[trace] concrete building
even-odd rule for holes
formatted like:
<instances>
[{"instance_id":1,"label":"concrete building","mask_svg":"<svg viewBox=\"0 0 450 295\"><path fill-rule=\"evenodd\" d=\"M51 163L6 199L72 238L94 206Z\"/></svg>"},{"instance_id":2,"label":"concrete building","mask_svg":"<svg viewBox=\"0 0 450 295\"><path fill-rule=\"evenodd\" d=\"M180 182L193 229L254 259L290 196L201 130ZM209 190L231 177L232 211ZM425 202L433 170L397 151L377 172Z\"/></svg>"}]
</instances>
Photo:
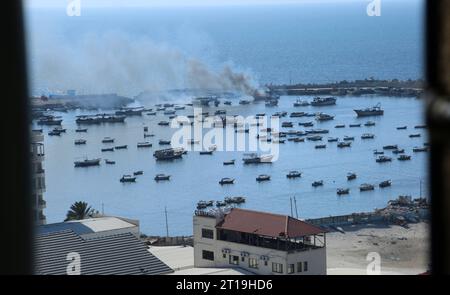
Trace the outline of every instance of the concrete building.
<instances>
[{"instance_id":1,"label":"concrete building","mask_svg":"<svg viewBox=\"0 0 450 295\"><path fill-rule=\"evenodd\" d=\"M46 223L46 217L43 212L46 207L46 203L43 197L45 190L45 171L43 168L43 163L45 155L43 140L44 142L44 137L42 133L33 131L31 135L31 160L32 184L33 216L34 222L38 225Z\"/></svg>"},{"instance_id":2,"label":"concrete building","mask_svg":"<svg viewBox=\"0 0 450 295\"><path fill-rule=\"evenodd\" d=\"M318 227L288 216L248 210L233 208L227 211L196 211L193 218L194 240L194 265L197 269L201 267L208 268L240 268L253 273L265 275L278 274L300 275L304 274L317 275L323 275L327 274L326 257L326 231Z\"/></svg>"}]
</instances>

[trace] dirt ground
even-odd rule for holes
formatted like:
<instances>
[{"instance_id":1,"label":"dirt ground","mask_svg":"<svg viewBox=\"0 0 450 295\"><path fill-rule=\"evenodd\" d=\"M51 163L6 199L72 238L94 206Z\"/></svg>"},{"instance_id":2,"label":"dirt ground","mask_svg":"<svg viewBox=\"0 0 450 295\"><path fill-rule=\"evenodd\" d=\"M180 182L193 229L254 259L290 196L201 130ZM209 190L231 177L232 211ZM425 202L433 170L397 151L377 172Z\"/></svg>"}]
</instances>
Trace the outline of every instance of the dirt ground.
<instances>
[{"instance_id":1,"label":"dirt ground","mask_svg":"<svg viewBox=\"0 0 450 295\"><path fill-rule=\"evenodd\" d=\"M373 252L377 252L380 256L381 260L380 269L382 274L418 274L424 272L429 269L429 227L427 222L421 222L416 224L409 224L407 228L401 226L380 224L374 225L361 225L346 227L342 227L346 233L336 232L331 232L327 234L327 273L331 275L348 274L359 274L363 275L367 274L366 269L370 262L366 260L368 253Z\"/></svg>"}]
</instances>

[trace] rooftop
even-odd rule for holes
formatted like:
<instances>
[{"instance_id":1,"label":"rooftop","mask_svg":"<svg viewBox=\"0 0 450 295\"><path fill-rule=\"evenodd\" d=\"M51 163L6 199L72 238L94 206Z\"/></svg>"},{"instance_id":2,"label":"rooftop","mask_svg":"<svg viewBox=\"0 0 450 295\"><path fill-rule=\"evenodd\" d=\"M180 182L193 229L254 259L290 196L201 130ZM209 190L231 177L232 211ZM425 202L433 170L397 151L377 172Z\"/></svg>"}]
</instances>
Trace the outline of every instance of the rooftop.
<instances>
[{"instance_id":1,"label":"rooftop","mask_svg":"<svg viewBox=\"0 0 450 295\"><path fill-rule=\"evenodd\" d=\"M90 218L88 219L70 221L50 224L39 226L37 230L37 234L42 234L66 230L70 230L79 235L83 235L87 234L120 229L131 228L137 226L137 221L126 220L118 217L107 216L109 217Z\"/></svg>"},{"instance_id":2,"label":"rooftop","mask_svg":"<svg viewBox=\"0 0 450 295\"><path fill-rule=\"evenodd\" d=\"M147 251L146 246L131 233L125 233L107 236L86 240L81 237L69 229L60 231L38 234L34 242L35 260L36 267L35 272L42 275L62 275L67 274L68 264L67 255L74 252L80 255L80 273L83 275L140 275L163 274L174 272L171 268Z\"/></svg>"},{"instance_id":3,"label":"rooftop","mask_svg":"<svg viewBox=\"0 0 450 295\"><path fill-rule=\"evenodd\" d=\"M256 211L237 208L233 208L229 213L225 215L224 220L218 223L217 228L234 231L277 238L278 237L288 237L293 238L319 234L327 232L326 230L289 216L277 214Z\"/></svg>"}]
</instances>

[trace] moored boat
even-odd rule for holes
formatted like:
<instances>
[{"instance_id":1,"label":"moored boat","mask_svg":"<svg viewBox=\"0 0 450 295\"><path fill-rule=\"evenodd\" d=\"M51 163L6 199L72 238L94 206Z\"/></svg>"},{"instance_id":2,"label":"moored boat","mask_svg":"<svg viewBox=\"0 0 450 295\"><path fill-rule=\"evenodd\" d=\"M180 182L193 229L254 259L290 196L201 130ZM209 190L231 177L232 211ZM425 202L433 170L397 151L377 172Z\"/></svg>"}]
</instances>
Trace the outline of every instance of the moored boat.
<instances>
[{"instance_id":1,"label":"moored boat","mask_svg":"<svg viewBox=\"0 0 450 295\"><path fill-rule=\"evenodd\" d=\"M260 174L262 175L259 175L256 177L256 181L260 182L263 181L268 181L270 180L270 176L265 174Z\"/></svg>"},{"instance_id":2,"label":"moored boat","mask_svg":"<svg viewBox=\"0 0 450 295\"><path fill-rule=\"evenodd\" d=\"M375 116L379 116L384 114L384 110L381 109L381 105L380 103L375 106L363 109L356 109L354 110L356 113L358 117Z\"/></svg>"},{"instance_id":3,"label":"moored boat","mask_svg":"<svg viewBox=\"0 0 450 295\"><path fill-rule=\"evenodd\" d=\"M380 181L379 186L381 188L383 188L391 186L391 180L386 180L381 182Z\"/></svg>"},{"instance_id":4,"label":"moored boat","mask_svg":"<svg viewBox=\"0 0 450 295\"><path fill-rule=\"evenodd\" d=\"M157 181L170 180L170 175L161 174L157 174L154 178L155 181Z\"/></svg>"},{"instance_id":5,"label":"moored boat","mask_svg":"<svg viewBox=\"0 0 450 295\"><path fill-rule=\"evenodd\" d=\"M101 158L97 158L95 159L85 159L81 161L75 161L74 164L75 167L85 167L96 166L100 165Z\"/></svg>"},{"instance_id":6,"label":"moored boat","mask_svg":"<svg viewBox=\"0 0 450 295\"><path fill-rule=\"evenodd\" d=\"M349 194L350 190L349 188L338 188L336 193L339 195Z\"/></svg>"},{"instance_id":7,"label":"moored boat","mask_svg":"<svg viewBox=\"0 0 450 295\"><path fill-rule=\"evenodd\" d=\"M233 184L235 179L233 178L222 178L219 182L220 185L231 184Z\"/></svg>"},{"instance_id":8,"label":"moored boat","mask_svg":"<svg viewBox=\"0 0 450 295\"><path fill-rule=\"evenodd\" d=\"M124 183L129 182L134 182L136 181L136 177L129 175L124 175L120 178L120 182Z\"/></svg>"},{"instance_id":9,"label":"moored boat","mask_svg":"<svg viewBox=\"0 0 450 295\"><path fill-rule=\"evenodd\" d=\"M362 191L370 191L374 190L374 185L366 183L362 183L364 184L361 184L359 188L361 192Z\"/></svg>"},{"instance_id":10,"label":"moored boat","mask_svg":"<svg viewBox=\"0 0 450 295\"><path fill-rule=\"evenodd\" d=\"M285 176L288 178L297 178L301 177L301 172L297 171L293 170L295 171L291 171Z\"/></svg>"},{"instance_id":11,"label":"moored boat","mask_svg":"<svg viewBox=\"0 0 450 295\"><path fill-rule=\"evenodd\" d=\"M322 106L335 105L336 103L336 98L332 97L316 97L312 100L311 105L312 106Z\"/></svg>"}]
</instances>

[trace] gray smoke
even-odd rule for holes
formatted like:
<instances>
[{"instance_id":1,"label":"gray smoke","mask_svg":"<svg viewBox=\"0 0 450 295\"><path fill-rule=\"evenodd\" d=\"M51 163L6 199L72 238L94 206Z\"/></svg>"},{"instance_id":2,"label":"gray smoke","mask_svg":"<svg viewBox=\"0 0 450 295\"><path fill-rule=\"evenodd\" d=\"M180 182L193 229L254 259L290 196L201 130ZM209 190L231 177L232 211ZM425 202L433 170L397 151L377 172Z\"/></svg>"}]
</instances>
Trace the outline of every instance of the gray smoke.
<instances>
[{"instance_id":1,"label":"gray smoke","mask_svg":"<svg viewBox=\"0 0 450 295\"><path fill-rule=\"evenodd\" d=\"M64 91L68 89L74 89L81 93L117 93L122 95L133 96L143 91L152 92L162 92L172 89L202 89L239 92L246 94L252 94L259 85L250 72L237 70L229 63L212 66L193 56L189 56L180 49L165 43L155 42L148 38L133 38L120 33L106 33L102 35L91 35L76 39L68 43L49 36L40 36L35 38L30 55L32 74L32 89L38 93Z\"/></svg>"}]
</instances>

